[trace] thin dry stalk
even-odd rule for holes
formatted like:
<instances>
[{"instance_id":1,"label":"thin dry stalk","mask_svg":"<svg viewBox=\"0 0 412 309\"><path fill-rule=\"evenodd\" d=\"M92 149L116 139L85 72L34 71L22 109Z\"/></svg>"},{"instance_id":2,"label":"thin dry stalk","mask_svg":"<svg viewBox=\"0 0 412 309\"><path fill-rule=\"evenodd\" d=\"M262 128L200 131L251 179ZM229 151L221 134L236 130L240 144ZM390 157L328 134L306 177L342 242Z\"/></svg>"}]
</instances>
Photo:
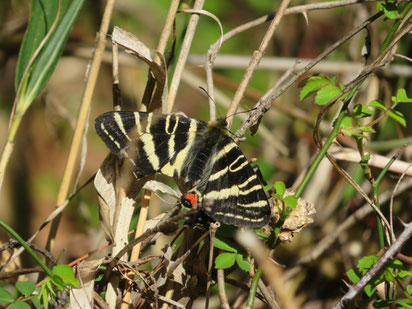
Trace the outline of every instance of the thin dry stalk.
<instances>
[{"instance_id":1,"label":"thin dry stalk","mask_svg":"<svg viewBox=\"0 0 412 309\"><path fill-rule=\"evenodd\" d=\"M144 230L145 223L147 219L151 195L151 190L145 190L142 203L138 221L135 235L135 239L139 237L143 234ZM125 309L129 307L131 296L132 281L127 281L126 283L125 292L121 306L121 308ZM130 258L130 262L137 261L139 257L140 253L141 245L140 241L133 249Z\"/></svg>"},{"instance_id":2,"label":"thin dry stalk","mask_svg":"<svg viewBox=\"0 0 412 309\"><path fill-rule=\"evenodd\" d=\"M206 300L205 309L209 309L210 286L211 282L211 278L213 262L214 242L215 237L217 229L220 225L219 221L215 223L211 223L210 226L210 243L209 252L208 271L207 275L206 296Z\"/></svg>"},{"instance_id":3,"label":"thin dry stalk","mask_svg":"<svg viewBox=\"0 0 412 309\"><path fill-rule=\"evenodd\" d=\"M232 122L233 116L237 109L249 83L269 43L273 36L278 24L279 24L288 5L291 0L283 0L276 15L274 19L271 23L260 45L258 50L253 53L253 56L245 73L234 96L231 104L227 112L227 116L228 127L230 128Z\"/></svg>"},{"instance_id":4,"label":"thin dry stalk","mask_svg":"<svg viewBox=\"0 0 412 309\"><path fill-rule=\"evenodd\" d=\"M221 308L228 309L230 309L229 303L226 295L225 288L225 281L224 269L217 269L218 290L218 293L220 301Z\"/></svg>"},{"instance_id":5,"label":"thin dry stalk","mask_svg":"<svg viewBox=\"0 0 412 309\"><path fill-rule=\"evenodd\" d=\"M393 203L394 197L395 197L402 180L404 180L403 179L412 165L412 163L407 167L399 178L391 195L390 200L389 212L390 216L389 223L390 221L390 228L392 232L393 230ZM393 240L394 241L396 241L396 237L394 235Z\"/></svg>"},{"instance_id":6,"label":"thin dry stalk","mask_svg":"<svg viewBox=\"0 0 412 309\"><path fill-rule=\"evenodd\" d=\"M306 14L308 11L324 9L328 9L355 4L358 4L367 2L371 2L373 1L361 0L344 0L340 1L328 2L310 4L292 7L285 10L284 15L287 15L299 13ZM223 43L239 33L243 32L272 20L277 13L271 13L273 14L266 15L254 20L239 26L226 33L223 38Z\"/></svg>"},{"instance_id":7,"label":"thin dry stalk","mask_svg":"<svg viewBox=\"0 0 412 309\"><path fill-rule=\"evenodd\" d=\"M61 205L66 199L73 174L74 173L77 156L79 151L86 122L88 117L93 93L96 83L106 43L106 39L115 0L108 0L106 4L99 32L97 34L97 42L90 69L82 99L79 113L73 137L71 146L64 173L56 201L56 205ZM46 248L51 251L57 231L60 219L58 216L53 223L49 234Z\"/></svg>"},{"instance_id":8,"label":"thin dry stalk","mask_svg":"<svg viewBox=\"0 0 412 309\"><path fill-rule=\"evenodd\" d=\"M170 86L168 98L167 103L167 113L172 113L173 107L177 94L182 74L186 63L190 48L198 22L199 18L199 14L193 14L190 18L185 37L182 46L180 54L176 64L175 70ZM201 10L204 4L204 0L196 0L193 9L196 10Z\"/></svg>"},{"instance_id":9,"label":"thin dry stalk","mask_svg":"<svg viewBox=\"0 0 412 309\"><path fill-rule=\"evenodd\" d=\"M173 0L170 4L164 27L161 34L158 45L157 50L159 54L163 55L167 45L172 29L176 14L179 4L179 0ZM145 190L138 221L136 229L135 239L139 237L143 234L145 224L147 219L151 196L151 190ZM121 308L127 308L129 305L131 297L131 285L129 281L126 283L125 294L122 303ZM141 244L142 243L138 243L133 249L130 258L131 262L138 260L140 254ZM154 79L150 73L149 75L149 79L147 83L147 87L151 89L151 85L154 83ZM161 60L157 53L155 57L155 62L160 65ZM167 108L162 103L162 109L167 111Z\"/></svg>"}]
</instances>

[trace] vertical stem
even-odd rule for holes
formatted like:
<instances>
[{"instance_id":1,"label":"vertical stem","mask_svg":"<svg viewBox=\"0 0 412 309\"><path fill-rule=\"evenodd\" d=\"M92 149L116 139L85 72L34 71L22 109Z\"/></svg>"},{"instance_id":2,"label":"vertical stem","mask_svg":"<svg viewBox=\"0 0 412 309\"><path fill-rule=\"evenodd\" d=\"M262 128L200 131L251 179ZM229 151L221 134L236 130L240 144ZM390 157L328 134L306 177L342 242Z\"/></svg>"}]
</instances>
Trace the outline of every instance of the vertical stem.
<instances>
[{"instance_id":1,"label":"vertical stem","mask_svg":"<svg viewBox=\"0 0 412 309\"><path fill-rule=\"evenodd\" d=\"M1 190L4 177L7 166L12 153L14 149L14 139L18 128L20 124L23 117L23 114L19 113L15 113L9 131L7 141L5 146L3 150L0 162L0 190Z\"/></svg>"},{"instance_id":2,"label":"vertical stem","mask_svg":"<svg viewBox=\"0 0 412 309\"><path fill-rule=\"evenodd\" d=\"M94 91L106 42L106 38L113 9L114 4L114 0L108 0L105 9L100 29L97 35L97 42L95 51L83 96L76 126L73 137L72 142L63 177L56 201L56 207L62 204L65 200L67 196L69 188L80 146L91 103L92 96ZM59 215L53 222L47 241L46 250L51 251L55 238L60 219Z\"/></svg>"},{"instance_id":3,"label":"vertical stem","mask_svg":"<svg viewBox=\"0 0 412 309\"><path fill-rule=\"evenodd\" d=\"M199 18L199 14L192 14L189 23L183 43L182 47L181 52L178 59L173 77L170 85L170 89L167 102L167 113L171 113L173 108L181 78L185 65L190 49L190 48L198 22ZM198 10L202 9L205 0L196 0L193 9Z\"/></svg>"},{"instance_id":4,"label":"vertical stem","mask_svg":"<svg viewBox=\"0 0 412 309\"><path fill-rule=\"evenodd\" d=\"M262 267L259 266L254 276L251 284L249 297L247 302L246 307L248 309L253 309L253 306L256 294L259 281L262 274Z\"/></svg>"}]
</instances>

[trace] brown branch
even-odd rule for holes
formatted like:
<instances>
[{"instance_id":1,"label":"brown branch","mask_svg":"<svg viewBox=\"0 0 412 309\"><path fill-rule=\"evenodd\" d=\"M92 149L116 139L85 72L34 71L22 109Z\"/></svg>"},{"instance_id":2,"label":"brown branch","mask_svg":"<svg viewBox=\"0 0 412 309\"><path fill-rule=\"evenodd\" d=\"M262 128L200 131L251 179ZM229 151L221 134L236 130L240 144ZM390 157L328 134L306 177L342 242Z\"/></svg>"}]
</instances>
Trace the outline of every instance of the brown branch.
<instances>
[{"instance_id":1,"label":"brown branch","mask_svg":"<svg viewBox=\"0 0 412 309\"><path fill-rule=\"evenodd\" d=\"M226 295L225 288L225 280L224 269L217 269L218 291L219 298L220 300L220 307L224 309L230 309L229 303Z\"/></svg>"},{"instance_id":2,"label":"brown branch","mask_svg":"<svg viewBox=\"0 0 412 309\"><path fill-rule=\"evenodd\" d=\"M348 303L352 301L389 261L391 259L398 253L404 244L408 241L412 234L412 222L408 223L409 224L404 224L405 228L404 230L395 242L388 249L382 256L369 270L357 283L349 287L348 291L339 301L334 307L335 309L345 308Z\"/></svg>"}]
</instances>

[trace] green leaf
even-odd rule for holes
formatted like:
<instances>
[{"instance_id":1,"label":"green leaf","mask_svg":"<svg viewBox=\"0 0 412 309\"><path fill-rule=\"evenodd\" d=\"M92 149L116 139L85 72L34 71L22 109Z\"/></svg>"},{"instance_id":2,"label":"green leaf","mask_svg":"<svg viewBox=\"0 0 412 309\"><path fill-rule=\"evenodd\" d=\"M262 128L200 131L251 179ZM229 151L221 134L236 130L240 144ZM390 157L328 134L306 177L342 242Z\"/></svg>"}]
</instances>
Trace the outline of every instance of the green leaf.
<instances>
[{"instance_id":1,"label":"green leaf","mask_svg":"<svg viewBox=\"0 0 412 309\"><path fill-rule=\"evenodd\" d=\"M369 255L371 256L366 256L359 260L358 264L358 268L361 273L364 274L379 260L379 257L375 255Z\"/></svg>"},{"instance_id":2,"label":"green leaf","mask_svg":"<svg viewBox=\"0 0 412 309\"><path fill-rule=\"evenodd\" d=\"M264 241L268 240L269 237L259 229L255 229L255 232L259 239L266 240Z\"/></svg>"},{"instance_id":3,"label":"green leaf","mask_svg":"<svg viewBox=\"0 0 412 309\"><path fill-rule=\"evenodd\" d=\"M36 295L31 298L31 300L36 309L43 309L43 306L40 301L41 295L41 294L37 295Z\"/></svg>"},{"instance_id":4,"label":"green leaf","mask_svg":"<svg viewBox=\"0 0 412 309\"><path fill-rule=\"evenodd\" d=\"M375 133L375 130L370 127L366 127L362 126L363 127L349 127L341 130L341 132L343 135L350 136L355 136L367 139L369 138L363 134L366 132Z\"/></svg>"},{"instance_id":5,"label":"green leaf","mask_svg":"<svg viewBox=\"0 0 412 309\"><path fill-rule=\"evenodd\" d=\"M237 253L225 252L218 255L215 260L215 268L224 269L226 269L231 267L234 265L236 258Z\"/></svg>"},{"instance_id":6,"label":"green leaf","mask_svg":"<svg viewBox=\"0 0 412 309\"><path fill-rule=\"evenodd\" d=\"M54 31L48 39L33 64L30 70L30 76L26 76L28 79L26 91L21 92L16 108L16 112L23 114L27 109L36 97L45 86L53 72L62 53L72 27L84 0L72 0L68 8ZM41 7L42 13L47 15L48 10L46 5ZM19 73L25 70L27 65L20 65ZM56 1L47 1L44 3L51 3ZM18 76L18 83L22 76Z\"/></svg>"},{"instance_id":7,"label":"green leaf","mask_svg":"<svg viewBox=\"0 0 412 309\"><path fill-rule=\"evenodd\" d=\"M397 277L401 279L405 278L407 276L411 276L412 278L412 272L404 270L402 270L398 272Z\"/></svg>"},{"instance_id":8,"label":"green leaf","mask_svg":"<svg viewBox=\"0 0 412 309\"><path fill-rule=\"evenodd\" d=\"M394 3L388 2L385 1L385 2L381 4L381 11L382 9L384 13L387 18L392 19L398 19L400 16L398 12L398 8L397 7Z\"/></svg>"},{"instance_id":9,"label":"green leaf","mask_svg":"<svg viewBox=\"0 0 412 309\"><path fill-rule=\"evenodd\" d=\"M406 122L404 117L402 113L398 111L393 111L389 112L388 116L400 124L404 127L406 127Z\"/></svg>"},{"instance_id":10,"label":"green leaf","mask_svg":"<svg viewBox=\"0 0 412 309\"><path fill-rule=\"evenodd\" d=\"M375 101L371 101L369 104L370 107L374 107L380 110L385 112L387 109L385 105L379 100L373 100Z\"/></svg>"},{"instance_id":11,"label":"green leaf","mask_svg":"<svg viewBox=\"0 0 412 309\"><path fill-rule=\"evenodd\" d=\"M370 284L367 284L364 289L364 291L367 295L368 297L372 297L374 295L376 291L376 287L374 287Z\"/></svg>"},{"instance_id":12,"label":"green leaf","mask_svg":"<svg viewBox=\"0 0 412 309\"><path fill-rule=\"evenodd\" d=\"M365 105L361 104L357 104L356 106L355 104L353 111L353 115L357 118L363 118L367 117L372 116L373 112Z\"/></svg>"},{"instance_id":13,"label":"green leaf","mask_svg":"<svg viewBox=\"0 0 412 309\"><path fill-rule=\"evenodd\" d=\"M349 128L353 127L353 122L351 117L346 113L342 119L340 126L341 129Z\"/></svg>"},{"instance_id":14,"label":"green leaf","mask_svg":"<svg viewBox=\"0 0 412 309\"><path fill-rule=\"evenodd\" d=\"M30 281L18 281L15 286L19 292L25 296L28 296L32 294L36 287L35 283Z\"/></svg>"},{"instance_id":15,"label":"green leaf","mask_svg":"<svg viewBox=\"0 0 412 309\"><path fill-rule=\"evenodd\" d=\"M390 308L391 304L393 304L393 300L378 300L374 302L373 305L374 308Z\"/></svg>"},{"instance_id":16,"label":"green leaf","mask_svg":"<svg viewBox=\"0 0 412 309\"><path fill-rule=\"evenodd\" d=\"M384 274L384 280L388 281L389 282L394 282L395 280L395 276L394 272L392 268L386 268L383 274Z\"/></svg>"},{"instance_id":17,"label":"green leaf","mask_svg":"<svg viewBox=\"0 0 412 309\"><path fill-rule=\"evenodd\" d=\"M20 48L16 70L15 79L15 90L17 91L21 78L35 51L51 27L55 19L58 8L58 1L51 1L44 3L40 0L33 0L32 3L29 22ZM67 6L68 0L61 0L61 6L60 17L64 12Z\"/></svg>"},{"instance_id":18,"label":"green leaf","mask_svg":"<svg viewBox=\"0 0 412 309\"><path fill-rule=\"evenodd\" d=\"M104 274L102 274L104 273L100 274L96 277L95 282L99 282L100 281L104 278Z\"/></svg>"},{"instance_id":19,"label":"green leaf","mask_svg":"<svg viewBox=\"0 0 412 309\"><path fill-rule=\"evenodd\" d=\"M245 259L244 258L241 254L237 254L236 257L236 261L239 267L243 270L247 272L250 272L251 268L251 264Z\"/></svg>"},{"instance_id":20,"label":"green leaf","mask_svg":"<svg viewBox=\"0 0 412 309\"><path fill-rule=\"evenodd\" d=\"M397 93L397 94L396 98L398 102L406 103L410 103L412 102L412 98L409 98L406 93L405 89L399 89Z\"/></svg>"},{"instance_id":21,"label":"green leaf","mask_svg":"<svg viewBox=\"0 0 412 309\"><path fill-rule=\"evenodd\" d=\"M360 279L359 275L357 274L355 270L351 269L346 272L347 277L351 280L352 283L357 283Z\"/></svg>"},{"instance_id":22,"label":"green leaf","mask_svg":"<svg viewBox=\"0 0 412 309\"><path fill-rule=\"evenodd\" d=\"M0 304L2 304L9 303L14 301L14 299L10 293L11 292L9 292L3 288L0 288Z\"/></svg>"},{"instance_id":23,"label":"green leaf","mask_svg":"<svg viewBox=\"0 0 412 309\"><path fill-rule=\"evenodd\" d=\"M273 186L274 187L276 192L280 197L281 198L283 197L285 192L286 188L284 183L280 181L276 181Z\"/></svg>"},{"instance_id":24,"label":"green leaf","mask_svg":"<svg viewBox=\"0 0 412 309\"><path fill-rule=\"evenodd\" d=\"M412 301L410 299L404 298L406 299L401 299L396 301L396 305L395 308L398 309L412 309Z\"/></svg>"},{"instance_id":25,"label":"green leaf","mask_svg":"<svg viewBox=\"0 0 412 309\"><path fill-rule=\"evenodd\" d=\"M48 298L49 294L48 293L48 289L44 288L42 291L42 295L41 293L42 298L42 302L45 308L47 309L48 307Z\"/></svg>"},{"instance_id":26,"label":"green leaf","mask_svg":"<svg viewBox=\"0 0 412 309\"><path fill-rule=\"evenodd\" d=\"M341 93L341 90L337 87L333 85L327 85L329 86L325 86L318 91L317 94L315 98L315 104L322 105L324 105L328 103L334 98Z\"/></svg>"},{"instance_id":27,"label":"green leaf","mask_svg":"<svg viewBox=\"0 0 412 309\"><path fill-rule=\"evenodd\" d=\"M237 251L235 247L232 243L228 241L224 241L219 238L215 237L214 242L214 247L219 248L219 249L235 253L237 253Z\"/></svg>"},{"instance_id":28,"label":"green leaf","mask_svg":"<svg viewBox=\"0 0 412 309\"><path fill-rule=\"evenodd\" d=\"M284 199L285 204L291 208L293 209L296 208L297 202L297 200L295 196L291 195L290 196L286 196Z\"/></svg>"},{"instance_id":29,"label":"green leaf","mask_svg":"<svg viewBox=\"0 0 412 309\"><path fill-rule=\"evenodd\" d=\"M406 289L409 295L412 295L412 285L410 284L408 285L407 285Z\"/></svg>"},{"instance_id":30,"label":"green leaf","mask_svg":"<svg viewBox=\"0 0 412 309\"><path fill-rule=\"evenodd\" d=\"M68 286L66 285L73 287L79 287L80 285L79 281L75 278L73 269L67 265L63 264L54 267L52 271L54 275L61 279L63 281L63 285Z\"/></svg>"},{"instance_id":31,"label":"green leaf","mask_svg":"<svg viewBox=\"0 0 412 309\"><path fill-rule=\"evenodd\" d=\"M29 309L31 308L30 305L22 301L17 301L13 303L9 308L14 309Z\"/></svg>"},{"instance_id":32,"label":"green leaf","mask_svg":"<svg viewBox=\"0 0 412 309\"><path fill-rule=\"evenodd\" d=\"M320 76L312 76L312 78L305 80L304 83L305 83L300 93L300 101L301 101L308 97L313 95L318 89L327 84L330 84L330 80L329 80L322 75L318 75ZM302 82L301 85L303 84Z\"/></svg>"}]
</instances>

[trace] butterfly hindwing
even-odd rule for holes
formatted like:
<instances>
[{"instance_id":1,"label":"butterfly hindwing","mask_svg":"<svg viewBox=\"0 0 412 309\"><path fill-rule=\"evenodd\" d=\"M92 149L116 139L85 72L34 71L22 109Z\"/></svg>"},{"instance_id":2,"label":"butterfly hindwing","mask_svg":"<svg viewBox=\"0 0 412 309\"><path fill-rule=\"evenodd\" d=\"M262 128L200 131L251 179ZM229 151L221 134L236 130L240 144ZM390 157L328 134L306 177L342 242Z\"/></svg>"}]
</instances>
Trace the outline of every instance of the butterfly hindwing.
<instances>
[{"instance_id":1,"label":"butterfly hindwing","mask_svg":"<svg viewBox=\"0 0 412 309\"><path fill-rule=\"evenodd\" d=\"M235 142L230 137L226 136L219 142L212 171L206 186L204 190L199 190L202 196L202 203L206 213L214 219L221 222L238 226L251 227L259 227L267 224L270 217L270 207L262 186L255 172Z\"/></svg>"}]
</instances>

